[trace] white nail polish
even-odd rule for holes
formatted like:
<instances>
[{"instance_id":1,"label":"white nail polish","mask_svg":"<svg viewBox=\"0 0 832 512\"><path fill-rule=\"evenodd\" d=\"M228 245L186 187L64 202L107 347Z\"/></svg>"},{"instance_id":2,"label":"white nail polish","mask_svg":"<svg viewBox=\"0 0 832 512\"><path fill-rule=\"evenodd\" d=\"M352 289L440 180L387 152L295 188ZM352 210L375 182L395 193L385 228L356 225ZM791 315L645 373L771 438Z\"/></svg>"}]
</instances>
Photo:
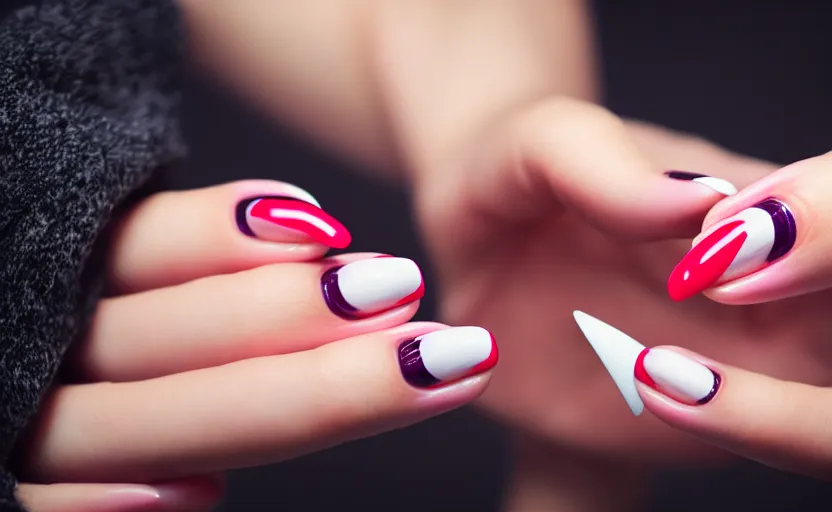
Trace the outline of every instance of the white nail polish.
<instances>
[{"instance_id":1,"label":"white nail polish","mask_svg":"<svg viewBox=\"0 0 832 512\"><path fill-rule=\"evenodd\" d=\"M723 247L742 234L746 233L747 238L729 266L717 282L725 282L748 274L764 266L771 252L775 238L775 230L771 215L760 208L753 207L742 211L713 227L710 231L714 231L727 223L738 221L744 222L714 245L702 256L700 264L703 264L720 251Z\"/></svg>"},{"instance_id":2,"label":"white nail polish","mask_svg":"<svg viewBox=\"0 0 832 512\"><path fill-rule=\"evenodd\" d=\"M287 183L281 183L278 187L275 195L286 195L312 204L321 209L321 206L317 199L309 192L295 185Z\"/></svg>"},{"instance_id":3,"label":"white nail polish","mask_svg":"<svg viewBox=\"0 0 832 512\"><path fill-rule=\"evenodd\" d=\"M330 301L330 307L336 306L348 313L350 308L365 314L378 312L411 302L422 297L424 288L421 272L416 263L407 258L377 257L352 262L338 269L333 276L334 284L346 304L339 303L342 301Z\"/></svg>"},{"instance_id":4,"label":"white nail polish","mask_svg":"<svg viewBox=\"0 0 832 512\"><path fill-rule=\"evenodd\" d=\"M642 413L644 405L637 391L634 375L635 366L639 355L646 347L621 331L581 311L574 311L573 316L584 335L610 374L633 414L637 416Z\"/></svg>"},{"instance_id":5,"label":"white nail polish","mask_svg":"<svg viewBox=\"0 0 832 512\"><path fill-rule=\"evenodd\" d=\"M677 352L664 349L650 349L643 358L643 366L645 373L656 383L655 387L663 393L679 401L696 403L709 398L715 390L716 380L715 374L707 367Z\"/></svg>"},{"instance_id":6,"label":"white nail polish","mask_svg":"<svg viewBox=\"0 0 832 512\"><path fill-rule=\"evenodd\" d=\"M731 183L722 179L709 176L704 176L691 180L708 187L715 191L728 196L735 195L738 191L736 187Z\"/></svg>"},{"instance_id":7,"label":"white nail polish","mask_svg":"<svg viewBox=\"0 0 832 512\"><path fill-rule=\"evenodd\" d=\"M469 373L473 369L492 358L496 358L496 345L491 335L487 330L480 327L466 326L432 332L417 339L422 363L426 371L439 382L445 382L457 379Z\"/></svg>"}]
</instances>

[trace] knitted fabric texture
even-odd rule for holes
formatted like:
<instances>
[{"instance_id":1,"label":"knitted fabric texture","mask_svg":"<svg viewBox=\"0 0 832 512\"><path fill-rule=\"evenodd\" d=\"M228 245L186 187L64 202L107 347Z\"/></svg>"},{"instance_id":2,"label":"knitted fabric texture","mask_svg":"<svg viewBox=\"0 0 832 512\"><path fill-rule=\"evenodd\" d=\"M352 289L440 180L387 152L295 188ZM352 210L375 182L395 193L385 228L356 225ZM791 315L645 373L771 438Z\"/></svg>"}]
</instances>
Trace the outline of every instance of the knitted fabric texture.
<instances>
[{"instance_id":1,"label":"knitted fabric texture","mask_svg":"<svg viewBox=\"0 0 832 512\"><path fill-rule=\"evenodd\" d=\"M55 378L61 359L70 343L82 335L101 292L104 273L102 251L106 244L106 229L112 216L152 175L182 157L185 152L178 127L179 81L183 51L181 20L172 0L68 0L38 2L5 17L0 25L0 467L0 512L25 510L14 498L15 479L7 469L16 439L38 409L39 402Z\"/></svg>"}]
</instances>

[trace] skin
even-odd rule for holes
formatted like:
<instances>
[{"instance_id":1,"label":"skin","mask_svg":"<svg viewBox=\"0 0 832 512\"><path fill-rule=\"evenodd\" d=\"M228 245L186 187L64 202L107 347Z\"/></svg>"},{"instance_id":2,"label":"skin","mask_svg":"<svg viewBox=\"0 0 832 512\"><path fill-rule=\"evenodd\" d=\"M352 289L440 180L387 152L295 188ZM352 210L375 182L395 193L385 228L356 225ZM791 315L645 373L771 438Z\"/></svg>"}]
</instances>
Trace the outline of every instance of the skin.
<instances>
[{"instance_id":1,"label":"skin","mask_svg":"<svg viewBox=\"0 0 832 512\"><path fill-rule=\"evenodd\" d=\"M412 424L470 402L483 392L491 375L487 372L429 390L413 388L403 378L395 352L402 341L448 327L441 324L409 321L418 309L418 300L356 321L335 317L322 298L320 276L332 266L377 256L369 253L322 258L327 248L286 231L286 241L273 233L268 241L245 236L234 223L234 207L244 196L280 194L287 186L279 182L253 181L154 196L139 205L118 224L109 256L110 296L99 303L86 338L74 347L66 366L66 379L49 393L21 445L19 496L33 512L210 510L223 489L217 477L195 476L289 459L344 442Z\"/></svg>"},{"instance_id":2,"label":"skin","mask_svg":"<svg viewBox=\"0 0 832 512\"><path fill-rule=\"evenodd\" d=\"M721 375L723 383L714 399L702 406L685 405L656 390L638 385L647 409L665 423L722 448L776 468L792 471L823 479L832 479L832 440L828 433L829 411L820 406L830 400L829 377L812 379L803 374L784 376L756 372L741 360L741 369L720 354L710 357L679 347L669 347L705 364ZM751 274L704 291L705 295L714 301L732 305L756 304L777 314L805 315L803 309L815 304L828 304L832 282L832 265L829 258L832 238L822 226L828 226L832 216L828 198L832 192L832 156L826 154L789 165L753 183L738 194L719 203L708 213L703 230L747 207L769 197L776 197L790 206L798 229L798 237L793 249L774 264ZM828 330L811 323L796 326L787 321L789 327L802 332L804 341L800 346L817 365L828 368L832 362L827 350Z\"/></svg>"}]
</instances>

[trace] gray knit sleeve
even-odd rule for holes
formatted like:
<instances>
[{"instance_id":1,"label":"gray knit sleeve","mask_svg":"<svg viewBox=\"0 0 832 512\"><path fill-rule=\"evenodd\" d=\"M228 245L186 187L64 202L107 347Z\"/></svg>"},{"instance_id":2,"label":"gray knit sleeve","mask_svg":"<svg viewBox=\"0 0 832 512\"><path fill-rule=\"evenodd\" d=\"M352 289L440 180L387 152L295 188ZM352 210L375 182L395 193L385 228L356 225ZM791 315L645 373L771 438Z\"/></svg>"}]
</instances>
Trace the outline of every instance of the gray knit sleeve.
<instances>
[{"instance_id":1,"label":"gray knit sleeve","mask_svg":"<svg viewBox=\"0 0 832 512\"><path fill-rule=\"evenodd\" d=\"M54 381L60 361L70 343L82 335L100 293L103 274L101 250L105 244L108 222L116 211L158 171L171 165L185 153L177 122L180 66L183 44L179 14L172 0L57 0L36 3L4 18L0 27L0 512L23 510L13 497L15 482L10 467L15 440L37 411L42 395Z\"/></svg>"}]
</instances>

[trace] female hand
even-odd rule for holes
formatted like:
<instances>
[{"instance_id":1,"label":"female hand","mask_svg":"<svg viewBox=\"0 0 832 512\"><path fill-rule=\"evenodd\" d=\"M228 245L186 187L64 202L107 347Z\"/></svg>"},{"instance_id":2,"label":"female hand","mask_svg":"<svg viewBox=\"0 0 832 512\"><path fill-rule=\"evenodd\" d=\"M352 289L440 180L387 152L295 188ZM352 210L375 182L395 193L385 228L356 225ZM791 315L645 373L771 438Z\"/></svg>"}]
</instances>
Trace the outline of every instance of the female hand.
<instances>
[{"instance_id":1,"label":"female hand","mask_svg":"<svg viewBox=\"0 0 832 512\"><path fill-rule=\"evenodd\" d=\"M557 98L534 104L495 121L492 126L416 175L418 215L440 279L442 320L487 326L498 338L511 337L511 344L502 345L503 360L480 404L490 413L534 438L572 447L575 451L642 461L706 460L721 454L651 418L633 418L573 321L572 310L579 309L619 326L639 339L661 339L672 332L674 343L781 378L798 378L817 383L828 381L831 367L800 347L813 349L832 325L824 299L808 297L761 306L729 308L699 297L679 304L668 297L667 280L674 265L690 246L690 240L671 240L694 237L706 213L731 190L724 181L670 179L664 172L681 170L724 178L740 188L772 172L774 166L732 154L698 139L622 121L600 107Z\"/></svg>"},{"instance_id":2,"label":"female hand","mask_svg":"<svg viewBox=\"0 0 832 512\"><path fill-rule=\"evenodd\" d=\"M346 228L318 207L311 195L285 183L248 181L200 190L157 194L139 205L117 226L109 264L112 296L100 302L87 335L66 360L68 381L57 386L46 400L18 455L18 474L28 485L20 485L19 495L34 512L76 511L203 510L218 497L220 488L213 477L185 478L287 459L340 443L410 424L470 402L484 390L498 355L490 333L478 327L449 328L435 323L410 323L424 290L419 267L410 260L371 254L351 254L320 260L329 247L345 248L351 239Z\"/></svg>"},{"instance_id":3,"label":"female hand","mask_svg":"<svg viewBox=\"0 0 832 512\"><path fill-rule=\"evenodd\" d=\"M828 311L832 281L832 237L827 226L832 225L832 174L832 155L828 154L789 165L747 187L741 193L718 203L709 213L696 244L675 269L669 285L682 298L702 291L714 301L734 305L766 303L755 307L767 314L754 317L760 332L769 331L766 339L755 339L752 331L747 342L784 359L805 358L804 372L795 373L782 380L717 361L724 359L716 347L696 347L713 359L675 346L647 349L635 370L638 393L648 410L667 424L728 450L776 468L785 469L825 479L832 479L832 440L828 422L832 416L829 406L832 358L829 348L829 329L807 319L806 305ZM642 341L659 344L685 345L660 334L644 331ZM737 366L750 367L744 360L738 359Z\"/></svg>"}]
</instances>

